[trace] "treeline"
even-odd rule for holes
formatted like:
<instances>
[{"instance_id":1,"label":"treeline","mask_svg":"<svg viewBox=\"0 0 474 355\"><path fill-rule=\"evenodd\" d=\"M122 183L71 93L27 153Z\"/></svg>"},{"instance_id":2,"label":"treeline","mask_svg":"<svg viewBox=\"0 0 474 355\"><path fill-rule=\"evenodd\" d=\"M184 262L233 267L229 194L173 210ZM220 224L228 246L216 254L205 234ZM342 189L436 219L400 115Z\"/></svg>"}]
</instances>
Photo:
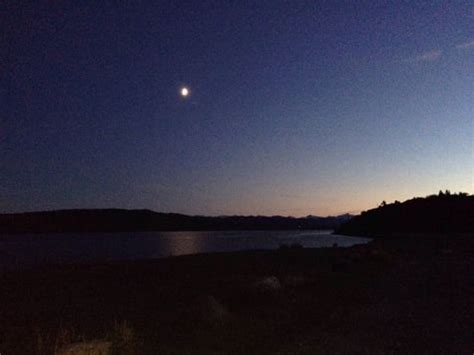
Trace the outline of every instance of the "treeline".
<instances>
[{"instance_id":1,"label":"treeline","mask_svg":"<svg viewBox=\"0 0 474 355\"><path fill-rule=\"evenodd\" d=\"M256 216L239 216L217 217L192 216L170 213L160 213L148 210L100 209L85 209L81 210L65 210L8 214L0 214L0 233L20 233L83 232L110 232L133 231L152 231L229 230L280 230L303 229L335 229L352 216L347 215L332 217L317 217L311 216L300 218L274 216L270 217Z\"/></svg>"},{"instance_id":2,"label":"treeline","mask_svg":"<svg viewBox=\"0 0 474 355\"><path fill-rule=\"evenodd\" d=\"M436 195L428 196L424 198L413 198L402 203L397 201L390 204L384 202L377 208L366 211L348 221L340 226L335 232L339 234L369 236L387 235L401 233L434 233L438 234L455 233L474 233L474 196L466 193L452 194L447 190Z\"/></svg>"}]
</instances>

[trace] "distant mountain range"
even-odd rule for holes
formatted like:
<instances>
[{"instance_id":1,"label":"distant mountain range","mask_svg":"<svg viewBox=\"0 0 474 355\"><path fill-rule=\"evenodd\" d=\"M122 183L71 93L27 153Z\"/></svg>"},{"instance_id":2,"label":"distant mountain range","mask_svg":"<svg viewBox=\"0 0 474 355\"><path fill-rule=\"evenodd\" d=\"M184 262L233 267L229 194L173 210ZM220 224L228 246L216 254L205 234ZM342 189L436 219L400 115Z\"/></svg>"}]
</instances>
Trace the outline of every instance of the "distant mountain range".
<instances>
[{"instance_id":1,"label":"distant mountain range","mask_svg":"<svg viewBox=\"0 0 474 355\"><path fill-rule=\"evenodd\" d=\"M420 233L433 234L470 233L474 233L474 196L466 193L452 194L447 191L423 198L413 198L402 203L397 201L390 204L383 203L377 208L366 211L346 222L336 229L337 234L368 236L386 236L400 234Z\"/></svg>"},{"instance_id":2,"label":"distant mountain range","mask_svg":"<svg viewBox=\"0 0 474 355\"><path fill-rule=\"evenodd\" d=\"M84 232L109 232L132 231L193 231L212 230L283 230L306 229L336 229L343 223L348 221L352 216L348 214L331 217L308 216L301 218L274 216L269 217L261 216L225 216L217 217L193 216L171 213L161 213L148 210L102 209L77 209L75 210L63 210L6 214L0 214L0 233L21 233Z\"/></svg>"}]
</instances>

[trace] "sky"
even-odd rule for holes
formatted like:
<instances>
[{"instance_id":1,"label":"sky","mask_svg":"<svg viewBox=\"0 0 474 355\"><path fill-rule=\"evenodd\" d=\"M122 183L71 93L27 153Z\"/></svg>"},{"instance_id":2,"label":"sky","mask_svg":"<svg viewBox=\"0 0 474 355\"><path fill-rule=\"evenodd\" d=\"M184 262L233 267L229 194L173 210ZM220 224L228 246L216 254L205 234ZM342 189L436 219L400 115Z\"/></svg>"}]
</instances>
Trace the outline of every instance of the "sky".
<instances>
[{"instance_id":1,"label":"sky","mask_svg":"<svg viewBox=\"0 0 474 355\"><path fill-rule=\"evenodd\" d=\"M135 1L122 3L45 1L23 6L12 1L4 3L0 23L0 213L71 208L145 208L157 211L210 215L331 215L357 212L378 206L382 200L389 202L437 193L440 189L473 193L474 89L474 4L470 1L201 1ZM190 89L187 98L179 94L183 87Z\"/></svg>"}]
</instances>

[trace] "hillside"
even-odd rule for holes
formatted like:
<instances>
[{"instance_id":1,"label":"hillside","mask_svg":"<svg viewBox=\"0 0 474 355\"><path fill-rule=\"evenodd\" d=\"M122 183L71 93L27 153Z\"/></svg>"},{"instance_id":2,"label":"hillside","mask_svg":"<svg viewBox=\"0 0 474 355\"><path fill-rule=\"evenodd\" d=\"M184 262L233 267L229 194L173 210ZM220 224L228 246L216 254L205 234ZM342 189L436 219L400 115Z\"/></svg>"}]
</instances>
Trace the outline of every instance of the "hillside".
<instances>
[{"instance_id":1,"label":"hillside","mask_svg":"<svg viewBox=\"0 0 474 355\"><path fill-rule=\"evenodd\" d=\"M270 217L258 216L239 216L217 217L193 216L169 213L160 213L148 210L100 209L86 209L82 210L65 210L9 214L0 214L0 233L77 232L109 232L132 231L166 231L189 230L281 230L304 229L334 229L351 217L344 215L337 217L319 217L311 216L300 218L274 216Z\"/></svg>"},{"instance_id":2,"label":"hillside","mask_svg":"<svg viewBox=\"0 0 474 355\"><path fill-rule=\"evenodd\" d=\"M404 233L459 233L474 232L474 195L469 195L462 193L458 194L442 193L438 195L433 195L423 198L414 198L401 203L397 201L395 203L387 204L383 203L377 208L366 211L343 224L335 232L339 234L369 236L386 235Z\"/></svg>"}]
</instances>

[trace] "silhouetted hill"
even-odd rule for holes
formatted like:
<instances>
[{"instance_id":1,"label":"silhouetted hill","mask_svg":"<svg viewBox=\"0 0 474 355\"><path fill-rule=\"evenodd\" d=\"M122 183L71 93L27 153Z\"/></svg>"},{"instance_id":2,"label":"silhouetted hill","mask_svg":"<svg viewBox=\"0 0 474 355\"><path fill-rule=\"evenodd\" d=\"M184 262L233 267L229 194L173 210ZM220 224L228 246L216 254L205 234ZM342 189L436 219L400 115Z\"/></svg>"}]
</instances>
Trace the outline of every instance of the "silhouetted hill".
<instances>
[{"instance_id":1,"label":"silhouetted hill","mask_svg":"<svg viewBox=\"0 0 474 355\"><path fill-rule=\"evenodd\" d=\"M458 194L442 193L441 191L439 195L434 195L423 198L413 198L402 203L398 202L387 204L383 203L379 208L369 210L341 225L335 232L339 234L367 236L387 235L401 233L455 233L474 232L474 195L469 195L462 193Z\"/></svg>"},{"instance_id":2,"label":"silhouetted hill","mask_svg":"<svg viewBox=\"0 0 474 355\"><path fill-rule=\"evenodd\" d=\"M107 232L130 231L167 231L190 230L279 230L302 229L334 229L347 219L347 215L339 217L323 217L299 218L275 216L270 217L256 216L236 216L216 217L192 216L170 213L160 213L148 210L100 209L86 209L82 210L65 210L8 214L0 214L0 233L72 232Z\"/></svg>"}]
</instances>

